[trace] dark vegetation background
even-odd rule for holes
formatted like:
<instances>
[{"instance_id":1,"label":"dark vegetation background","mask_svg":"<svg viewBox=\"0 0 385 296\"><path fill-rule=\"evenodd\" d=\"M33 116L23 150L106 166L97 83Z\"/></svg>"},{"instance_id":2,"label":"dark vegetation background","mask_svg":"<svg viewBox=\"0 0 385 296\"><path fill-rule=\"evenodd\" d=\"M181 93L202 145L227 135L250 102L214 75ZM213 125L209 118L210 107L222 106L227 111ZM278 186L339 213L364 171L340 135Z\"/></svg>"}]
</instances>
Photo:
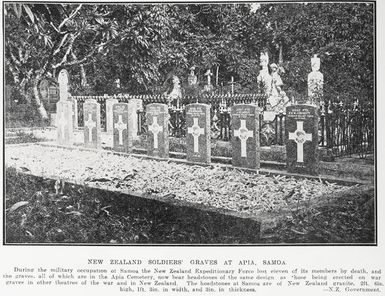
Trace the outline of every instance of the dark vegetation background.
<instances>
[{"instance_id":1,"label":"dark vegetation background","mask_svg":"<svg viewBox=\"0 0 385 296\"><path fill-rule=\"evenodd\" d=\"M19 118L47 118L46 106L38 92L39 83L44 79L54 79L62 68L66 68L70 74L71 93L75 95L97 95L122 93L139 94L160 93L164 91L166 80L175 72L186 86L189 69L194 64L201 87L206 80L203 74L209 68L215 74L218 68L218 88L222 83L226 92L230 87L228 83L233 75L237 83L235 87L236 92L256 92L256 79L259 72L259 56L261 51L268 51L271 62L279 63L283 68L284 89L290 98L307 94L307 75L311 71L310 58L316 53L321 59L321 68L325 81L325 95L328 100L350 102L358 100L362 103L373 103L374 89L374 31L374 3L319 3L231 4L147 5L121 4L117 5L61 4L4 4L5 37L5 74L7 113L20 114ZM118 89L115 81L119 78L122 86ZM197 91L185 88L186 93Z\"/></svg>"}]
</instances>

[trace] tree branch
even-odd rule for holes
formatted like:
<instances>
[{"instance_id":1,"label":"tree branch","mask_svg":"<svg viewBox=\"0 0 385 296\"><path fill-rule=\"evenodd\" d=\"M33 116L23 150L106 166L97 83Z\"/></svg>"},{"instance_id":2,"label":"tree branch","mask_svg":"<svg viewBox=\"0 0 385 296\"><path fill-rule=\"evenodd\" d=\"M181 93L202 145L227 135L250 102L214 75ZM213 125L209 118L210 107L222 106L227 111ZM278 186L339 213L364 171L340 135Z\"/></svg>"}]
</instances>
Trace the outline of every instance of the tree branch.
<instances>
[{"instance_id":1,"label":"tree branch","mask_svg":"<svg viewBox=\"0 0 385 296\"><path fill-rule=\"evenodd\" d=\"M70 19L71 19L79 12L82 7L83 4L80 4L70 15L69 17L65 18L59 26L58 29L60 33L62 28Z\"/></svg>"}]
</instances>

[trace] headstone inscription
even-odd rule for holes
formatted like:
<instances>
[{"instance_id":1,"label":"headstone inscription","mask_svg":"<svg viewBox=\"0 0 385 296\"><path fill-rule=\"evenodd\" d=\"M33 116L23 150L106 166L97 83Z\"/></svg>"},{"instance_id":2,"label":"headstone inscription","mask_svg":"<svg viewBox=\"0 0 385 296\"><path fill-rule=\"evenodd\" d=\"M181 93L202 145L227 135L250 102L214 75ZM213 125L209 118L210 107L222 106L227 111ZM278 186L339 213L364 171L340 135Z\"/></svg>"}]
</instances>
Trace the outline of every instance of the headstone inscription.
<instances>
[{"instance_id":1,"label":"headstone inscription","mask_svg":"<svg viewBox=\"0 0 385 296\"><path fill-rule=\"evenodd\" d=\"M187 160L193 162L207 163L208 165L211 161L210 121L210 105L204 104L190 104L186 106L186 119L187 133L186 138L187 156Z\"/></svg>"},{"instance_id":2,"label":"headstone inscription","mask_svg":"<svg viewBox=\"0 0 385 296\"><path fill-rule=\"evenodd\" d=\"M316 107L307 105L294 105L286 108L286 130L285 134L286 144L287 170L294 173L317 174L318 170L318 116Z\"/></svg>"},{"instance_id":3,"label":"headstone inscription","mask_svg":"<svg viewBox=\"0 0 385 296\"><path fill-rule=\"evenodd\" d=\"M121 152L128 153L132 152L133 144L133 129L131 123L131 118L132 114L131 110L133 105L126 103L118 103L113 105L112 109L113 111L113 150Z\"/></svg>"},{"instance_id":4,"label":"headstone inscription","mask_svg":"<svg viewBox=\"0 0 385 296\"><path fill-rule=\"evenodd\" d=\"M57 128L57 143L60 145L71 146L73 143L73 130L72 109L72 105L70 101L68 101L68 72L64 69L59 72L58 80L60 92L60 101L56 103L56 109L57 113L55 119L55 125Z\"/></svg>"},{"instance_id":5,"label":"headstone inscription","mask_svg":"<svg viewBox=\"0 0 385 296\"><path fill-rule=\"evenodd\" d=\"M109 98L107 99L106 100L106 132L110 134L113 133L113 108L112 110L113 105L118 103L120 102L116 99Z\"/></svg>"},{"instance_id":6,"label":"headstone inscription","mask_svg":"<svg viewBox=\"0 0 385 296\"><path fill-rule=\"evenodd\" d=\"M148 132L147 136L148 140L148 155L163 158L169 158L169 141L168 122L169 118L168 107L164 104L154 103L146 106L146 121L148 125Z\"/></svg>"},{"instance_id":7,"label":"headstone inscription","mask_svg":"<svg viewBox=\"0 0 385 296\"><path fill-rule=\"evenodd\" d=\"M84 114L84 145L86 148L90 148L101 149L101 136L100 113L100 105L95 99L89 99L84 102L83 106Z\"/></svg>"},{"instance_id":8,"label":"headstone inscription","mask_svg":"<svg viewBox=\"0 0 385 296\"><path fill-rule=\"evenodd\" d=\"M233 166L242 167L259 170L260 166L259 131L259 108L254 105L238 104L240 105L234 105L231 109L231 118L232 138L231 140L233 153L232 160Z\"/></svg>"}]
</instances>

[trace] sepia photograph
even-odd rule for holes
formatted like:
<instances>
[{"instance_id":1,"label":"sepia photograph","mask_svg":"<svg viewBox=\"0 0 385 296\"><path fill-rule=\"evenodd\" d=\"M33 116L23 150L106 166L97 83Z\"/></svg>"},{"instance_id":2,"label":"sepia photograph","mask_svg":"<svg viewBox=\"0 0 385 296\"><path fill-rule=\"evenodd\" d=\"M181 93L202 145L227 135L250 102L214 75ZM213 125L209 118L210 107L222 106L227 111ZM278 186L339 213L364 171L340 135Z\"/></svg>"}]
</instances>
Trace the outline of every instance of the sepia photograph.
<instances>
[{"instance_id":1,"label":"sepia photograph","mask_svg":"<svg viewBox=\"0 0 385 296\"><path fill-rule=\"evenodd\" d=\"M355 246L376 248L378 244L377 193L377 127L376 6L376 1L302 2L114 2L20 2L4 1L2 9L3 79L3 246L95 246L99 247L140 246L156 252L148 246L206 246L210 247L257 246ZM268 265L286 265L286 260L267 261ZM194 260L195 265L209 263Z\"/></svg>"}]
</instances>

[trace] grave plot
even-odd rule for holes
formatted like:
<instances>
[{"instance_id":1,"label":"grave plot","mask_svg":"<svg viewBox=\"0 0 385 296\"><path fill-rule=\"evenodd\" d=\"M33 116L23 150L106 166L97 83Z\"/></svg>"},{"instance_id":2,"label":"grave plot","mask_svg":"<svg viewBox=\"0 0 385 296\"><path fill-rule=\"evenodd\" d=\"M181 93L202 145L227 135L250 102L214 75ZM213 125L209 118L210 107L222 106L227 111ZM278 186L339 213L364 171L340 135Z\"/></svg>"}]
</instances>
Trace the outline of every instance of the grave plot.
<instances>
[{"instance_id":1,"label":"grave plot","mask_svg":"<svg viewBox=\"0 0 385 296\"><path fill-rule=\"evenodd\" d=\"M324 184L317 180L308 180L279 176L270 176L247 173L239 170L224 170L221 166L201 167L133 157L124 157L117 155L87 151L70 150L44 146L35 145L31 146L8 147L6 157L7 166L19 168L25 168L34 175L55 177L62 179L75 180L81 183L97 183L108 189L123 189L135 192L172 196L176 199L182 199L188 201L250 214L278 210L300 200L306 201L322 194L329 194L347 189L348 187L335 184Z\"/></svg>"}]
</instances>

